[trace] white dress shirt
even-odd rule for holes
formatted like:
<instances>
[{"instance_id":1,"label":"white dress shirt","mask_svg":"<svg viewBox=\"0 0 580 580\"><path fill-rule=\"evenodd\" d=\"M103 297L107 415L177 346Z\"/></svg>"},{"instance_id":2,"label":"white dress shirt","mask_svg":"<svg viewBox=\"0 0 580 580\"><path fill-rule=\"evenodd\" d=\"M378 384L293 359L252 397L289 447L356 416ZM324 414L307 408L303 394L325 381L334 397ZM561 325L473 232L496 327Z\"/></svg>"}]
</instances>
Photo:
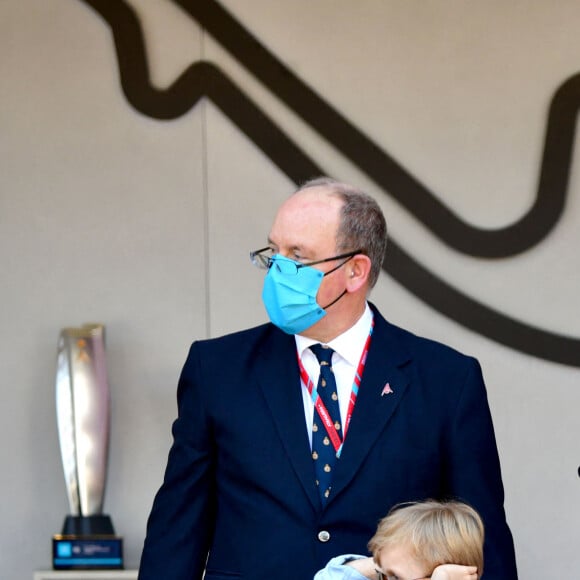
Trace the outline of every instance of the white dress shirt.
<instances>
[{"instance_id":1,"label":"white dress shirt","mask_svg":"<svg viewBox=\"0 0 580 580\"><path fill-rule=\"evenodd\" d=\"M329 347L333 349L332 365L337 386L337 391L342 425L344 426L354 379L372 323L372 312L367 302L364 313L352 327L328 343ZM320 372L320 367L316 357L309 347L318 341L299 335L295 335L296 346L304 368L315 385L317 384ZM303 402L306 424L310 443L312 444L312 429L314 409L314 404L305 384L301 380Z\"/></svg>"}]
</instances>

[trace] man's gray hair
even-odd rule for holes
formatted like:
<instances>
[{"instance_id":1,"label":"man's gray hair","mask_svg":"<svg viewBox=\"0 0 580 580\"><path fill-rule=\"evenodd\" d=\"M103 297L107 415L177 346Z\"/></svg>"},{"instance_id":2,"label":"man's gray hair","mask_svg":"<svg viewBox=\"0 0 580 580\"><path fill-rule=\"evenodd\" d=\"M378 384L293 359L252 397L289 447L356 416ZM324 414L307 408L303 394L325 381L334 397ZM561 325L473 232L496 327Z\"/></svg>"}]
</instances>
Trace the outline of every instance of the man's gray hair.
<instances>
[{"instance_id":1,"label":"man's gray hair","mask_svg":"<svg viewBox=\"0 0 580 580\"><path fill-rule=\"evenodd\" d=\"M299 191L314 187L325 187L333 194L341 198L344 204L341 210L340 222L337 234L336 245L337 253L345 253L352 251L359 250L371 259L371 271L369 277L369 287L373 288L378 279L385 255L387 243L387 227L385 218L382 211L377 203L372 197L355 187L328 177L318 177L302 184L298 190Z\"/></svg>"}]
</instances>

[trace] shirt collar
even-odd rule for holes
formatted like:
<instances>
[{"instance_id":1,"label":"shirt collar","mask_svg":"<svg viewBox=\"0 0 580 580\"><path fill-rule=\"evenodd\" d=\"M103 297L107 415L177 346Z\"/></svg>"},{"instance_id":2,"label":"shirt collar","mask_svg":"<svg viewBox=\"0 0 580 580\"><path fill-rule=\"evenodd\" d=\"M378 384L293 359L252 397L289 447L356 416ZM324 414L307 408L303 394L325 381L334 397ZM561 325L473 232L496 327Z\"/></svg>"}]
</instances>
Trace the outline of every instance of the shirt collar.
<instances>
[{"instance_id":1,"label":"shirt collar","mask_svg":"<svg viewBox=\"0 0 580 580\"><path fill-rule=\"evenodd\" d=\"M370 331L373 315L367 302L362 315L356 323L350 328L332 340L327 344L337 353L350 364L355 367L358 365L365 343ZM294 335L299 356L302 358L304 351L314 344L320 343L319 341L300 335Z\"/></svg>"}]
</instances>

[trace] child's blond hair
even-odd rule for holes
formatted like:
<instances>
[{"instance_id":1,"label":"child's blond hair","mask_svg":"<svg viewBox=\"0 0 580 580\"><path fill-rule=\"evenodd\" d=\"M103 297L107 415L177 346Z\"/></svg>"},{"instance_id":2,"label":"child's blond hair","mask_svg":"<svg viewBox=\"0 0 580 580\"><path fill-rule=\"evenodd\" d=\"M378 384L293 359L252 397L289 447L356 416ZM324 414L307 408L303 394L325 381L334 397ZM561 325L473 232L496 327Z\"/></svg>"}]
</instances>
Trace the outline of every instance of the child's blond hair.
<instances>
[{"instance_id":1,"label":"child's blond hair","mask_svg":"<svg viewBox=\"0 0 580 580\"><path fill-rule=\"evenodd\" d=\"M393 545L400 546L408 546L414 556L432 570L440 564L456 564L476 566L480 577L483 572L483 552L484 528L481 518L475 510L466 504L458 501L442 502L430 500L409 504L403 504L392 509L386 517L381 520L375 534L367 545L378 563L379 553L384 547Z\"/></svg>"}]
</instances>

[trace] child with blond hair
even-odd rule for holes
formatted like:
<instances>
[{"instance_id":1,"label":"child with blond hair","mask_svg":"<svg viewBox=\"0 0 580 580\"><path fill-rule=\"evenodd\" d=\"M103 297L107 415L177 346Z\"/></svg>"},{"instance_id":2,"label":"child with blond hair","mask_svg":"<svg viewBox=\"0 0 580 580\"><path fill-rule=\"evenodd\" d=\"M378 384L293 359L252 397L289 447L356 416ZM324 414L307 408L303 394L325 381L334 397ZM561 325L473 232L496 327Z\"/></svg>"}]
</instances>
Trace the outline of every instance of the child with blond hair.
<instances>
[{"instance_id":1,"label":"child with blond hair","mask_svg":"<svg viewBox=\"0 0 580 580\"><path fill-rule=\"evenodd\" d=\"M332 559L325 568L317 573L314 580L424 580L478 580L483 572L483 552L484 530L482 520L475 510L466 504L456 501L442 502L430 500L397 506L379 523L376 533L368 544L372 557L356 555L343 555Z\"/></svg>"}]
</instances>

